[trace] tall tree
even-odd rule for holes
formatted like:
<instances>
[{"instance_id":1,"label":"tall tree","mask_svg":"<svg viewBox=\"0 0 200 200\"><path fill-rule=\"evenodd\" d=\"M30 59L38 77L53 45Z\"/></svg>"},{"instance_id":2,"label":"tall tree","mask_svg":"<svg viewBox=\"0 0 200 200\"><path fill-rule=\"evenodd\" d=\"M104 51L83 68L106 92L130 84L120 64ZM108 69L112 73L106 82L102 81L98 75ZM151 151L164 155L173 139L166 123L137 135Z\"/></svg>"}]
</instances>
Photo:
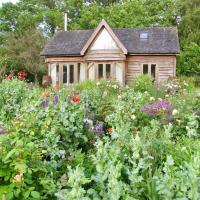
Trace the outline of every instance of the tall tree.
<instances>
[{"instance_id":1,"label":"tall tree","mask_svg":"<svg viewBox=\"0 0 200 200\"><path fill-rule=\"evenodd\" d=\"M179 27L179 33L181 44L182 47L186 45L188 45L192 42L194 42L200 45L200 1L198 0L184 0L180 2L180 9L181 21Z\"/></svg>"}]
</instances>

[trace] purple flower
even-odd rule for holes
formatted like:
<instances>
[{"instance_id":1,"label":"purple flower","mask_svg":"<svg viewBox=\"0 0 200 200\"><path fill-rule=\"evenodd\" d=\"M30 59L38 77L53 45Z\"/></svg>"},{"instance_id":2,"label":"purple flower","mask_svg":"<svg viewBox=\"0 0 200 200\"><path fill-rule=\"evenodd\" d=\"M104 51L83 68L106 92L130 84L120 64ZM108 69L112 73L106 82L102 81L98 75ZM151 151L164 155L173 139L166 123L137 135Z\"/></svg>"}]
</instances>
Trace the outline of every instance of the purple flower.
<instances>
[{"instance_id":1,"label":"purple flower","mask_svg":"<svg viewBox=\"0 0 200 200\"><path fill-rule=\"evenodd\" d=\"M99 136L103 134L104 132L103 126L103 122L100 122L98 120L94 128L95 133Z\"/></svg>"},{"instance_id":2,"label":"purple flower","mask_svg":"<svg viewBox=\"0 0 200 200\"><path fill-rule=\"evenodd\" d=\"M160 100L162 101L157 101L153 104L149 105L144 105L141 110L141 111L146 113L151 116L153 116L157 115L160 111L165 111L163 112L169 113L171 109L171 105L170 102L169 102L165 100Z\"/></svg>"},{"instance_id":3,"label":"purple flower","mask_svg":"<svg viewBox=\"0 0 200 200\"><path fill-rule=\"evenodd\" d=\"M44 108L47 108L49 104L49 99L47 97L46 100L42 102L41 106Z\"/></svg>"},{"instance_id":4,"label":"purple flower","mask_svg":"<svg viewBox=\"0 0 200 200\"><path fill-rule=\"evenodd\" d=\"M0 124L0 135L3 135L7 133L7 132Z\"/></svg>"},{"instance_id":5,"label":"purple flower","mask_svg":"<svg viewBox=\"0 0 200 200\"><path fill-rule=\"evenodd\" d=\"M57 104L59 99L58 95L55 95L53 100L55 105Z\"/></svg>"}]
</instances>

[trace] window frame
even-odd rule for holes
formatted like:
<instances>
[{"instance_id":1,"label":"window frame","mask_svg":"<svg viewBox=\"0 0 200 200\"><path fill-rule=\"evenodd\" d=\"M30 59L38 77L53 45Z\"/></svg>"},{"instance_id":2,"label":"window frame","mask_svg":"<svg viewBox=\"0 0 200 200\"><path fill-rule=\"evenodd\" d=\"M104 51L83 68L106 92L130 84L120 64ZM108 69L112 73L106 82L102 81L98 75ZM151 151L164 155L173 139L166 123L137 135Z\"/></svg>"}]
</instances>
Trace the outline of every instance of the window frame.
<instances>
[{"instance_id":1,"label":"window frame","mask_svg":"<svg viewBox=\"0 0 200 200\"><path fill-rule=\"evenodd\" d=\"M151 66L154 65L155 65L155 77L154 81L156 81L158 77L158 64L153 62L149 62L147 63L142 63L141 69L141 73L144 74L143 71L144 70L143 67L144 65L148 65L148 73L147 74L152 77L151 70Z\"/></svg>"},{"instance_id":2,"label":"window frame","mask_svg":"<svg viewBox=\"0 0 200 200\"><path fill-rule=\"evenodd\" d=\"M97 62L96 65L97 69L96 67L97 70L95 70L96 75L94 76L98 79L103 79L108 80L112 79L113 65L113 63L109 62L104 62L106 61L102 62ZM103 76L101 77L99 77L99 65L102 64L103 66ZM110 65L110 78L107 78L106 65Z\"/></svg>"}]
</instances>

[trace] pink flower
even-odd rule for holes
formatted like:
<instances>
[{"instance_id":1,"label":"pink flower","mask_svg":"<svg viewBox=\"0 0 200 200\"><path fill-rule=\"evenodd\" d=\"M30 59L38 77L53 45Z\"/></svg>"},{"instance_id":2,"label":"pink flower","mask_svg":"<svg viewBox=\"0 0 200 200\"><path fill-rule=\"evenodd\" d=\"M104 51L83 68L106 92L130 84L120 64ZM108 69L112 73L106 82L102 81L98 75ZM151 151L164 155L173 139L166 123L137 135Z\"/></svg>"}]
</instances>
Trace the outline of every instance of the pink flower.
<instances>
[{"instance_id":1,"label":"pink flower","mask_svg":"<svg viewBox=\"0 0 200 200\"><path fill-rule=\"evenodd\" d=\"M23 174L21 173L19 174L17 174L14 178L15 182L19 182L19 184L22 180L22 178Z\"/></svg>"}]
</instances>

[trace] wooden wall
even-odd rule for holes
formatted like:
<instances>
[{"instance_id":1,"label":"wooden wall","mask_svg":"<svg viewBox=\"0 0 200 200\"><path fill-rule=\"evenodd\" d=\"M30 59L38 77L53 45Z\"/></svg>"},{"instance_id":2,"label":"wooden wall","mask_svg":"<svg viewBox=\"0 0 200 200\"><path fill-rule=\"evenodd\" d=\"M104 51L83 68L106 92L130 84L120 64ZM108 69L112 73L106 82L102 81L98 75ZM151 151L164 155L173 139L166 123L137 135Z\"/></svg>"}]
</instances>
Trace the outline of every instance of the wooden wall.
<instances>
[{"instance_id":1,"label":"wooden wall","mask_svg":"<svg viewBox=\"0 0 200 200\"><path fill-rule=\"evenodd\" d=\"M176 75L176 56L174 55L167 55L163 56L159 55L140 55L142 56L136 55L130 55L132 56L127 56L126 73L126 83L128 84L138 76L143 70L143 64L156 64L156 76L157 80L156 81L160 83L161 82L165 81L170 77L175 77Z\"/></svg>"}]
</instances>

